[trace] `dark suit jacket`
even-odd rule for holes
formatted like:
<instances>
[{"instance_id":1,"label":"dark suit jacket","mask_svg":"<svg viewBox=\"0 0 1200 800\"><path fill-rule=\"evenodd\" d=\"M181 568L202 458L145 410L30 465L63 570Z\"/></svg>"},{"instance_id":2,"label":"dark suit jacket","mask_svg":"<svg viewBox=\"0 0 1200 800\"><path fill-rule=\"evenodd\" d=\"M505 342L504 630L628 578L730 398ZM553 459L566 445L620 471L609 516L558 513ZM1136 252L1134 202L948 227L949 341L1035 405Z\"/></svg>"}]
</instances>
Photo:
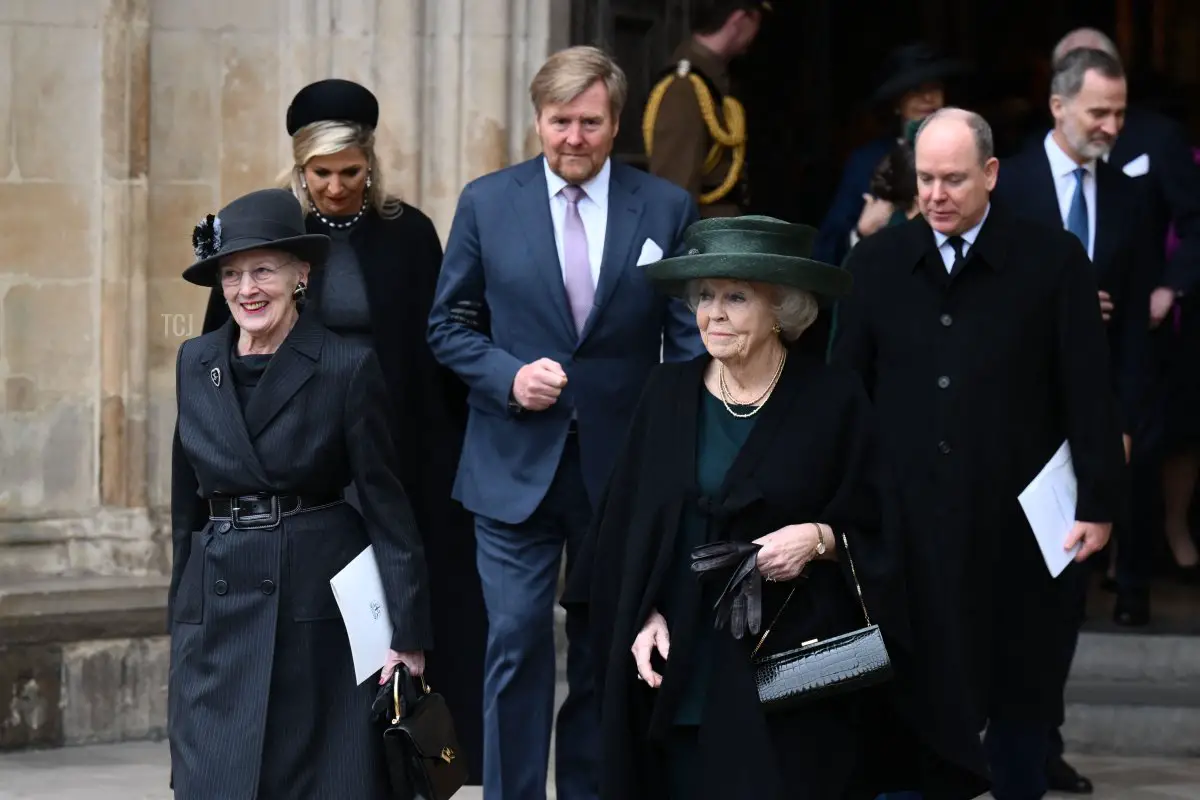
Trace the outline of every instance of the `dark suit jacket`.
<instances>
[{"instance_id":1,"label":"dark suit jacket","mask_svg":"<svg viewBox=\"0 0 1200 800\"><path fill-rule=\"evenodd\" d=\"M680 361L702 351L694 317L683 304L656 292L636 262L648 238L668 256L678 253L685 229L698 218L696 206L686 191L668 182L617 162L612 163L605 248L594 307L581 335L574 330L558 258L542 157L476 179L463 190L449 237L429 326L429 341L438 360L456 372L469 387L467 431L453 495L471 511L508 524L522 523L537 508L555 475L572 417L576 415L584 481L594 504L598 498L649 371L661 358ZM515 410L509 403L515 375L523 365L545 357L562 364L569 382L555 405L540 413ZM490 333L458 322L451 313L463 302L482 303L490 322Z\"/></svg>"},{"instance_id":2,"label":"dark suit jacket","mask_svg":"<svg viewBox=\"0 0 1200 800\"><path fill-rule=\"evenodd\" d=\"M1114 307L1107 329L1114 387L1120 399L1123 431L1132 434L1144 393L1145 360L1149 317L1149 296L1154 269L1148 222L1141 207L1141 194L1131 179L1105 161L1098 161L1096 173L1096 225L1093 262L1097 286L1111 295ZM1020 216L1058 230L1064 229L1055 182L1043 142L1039 141L1016 156L1002 162L994 200Z\"/></svg>"},{"instance_id":3,"label":"dark suit jacket","mask_svg":"<svg viewBox=\"0 0 1200 800\"><path fill-rule=\"evenodd\" d=\"M962 694L976 699L979 725L989 713L1051 725L1061 705L1063 676L1046 667L1045 653L1060 647L1072 594L1050 576L1017 497L1066 438L1069 442L1078 481L1077 520L1112 523L1124 513L1124 464L1103 325L1098 311L1095 273L1077 239L1062 229L1017 218L995 202L962 268L951 279L936 248L935 236L923 218L882 230L856 245L846 263L856 282L852 296L841 301L834 360L854 367L864 379L878 415L882 451L900 489L916 650L929 660L929 714L954 720Z\"/></svg>"},{"instance_id":4,"label":"dark suit jacket","mask_svg":"<svg viewBox=\"0 0 1200 800\"><path fill-rule=\"evenodd\" d=\"M1200 291L1200 167L1194 161L1183 127L1168 117L1148 109L1132 106L1128 110L1124 127L1114 146L1109 163L1121 169L1143 155L1149 156L1149 171L1133 180L1145 190L1156 251L1156 266L1161 265L1161 275L1156 272L1153 284L1187 292ZM1164 264L1166 231L1173 221L1182 244L1169 263Z\"/></svg>"}]
</instances>

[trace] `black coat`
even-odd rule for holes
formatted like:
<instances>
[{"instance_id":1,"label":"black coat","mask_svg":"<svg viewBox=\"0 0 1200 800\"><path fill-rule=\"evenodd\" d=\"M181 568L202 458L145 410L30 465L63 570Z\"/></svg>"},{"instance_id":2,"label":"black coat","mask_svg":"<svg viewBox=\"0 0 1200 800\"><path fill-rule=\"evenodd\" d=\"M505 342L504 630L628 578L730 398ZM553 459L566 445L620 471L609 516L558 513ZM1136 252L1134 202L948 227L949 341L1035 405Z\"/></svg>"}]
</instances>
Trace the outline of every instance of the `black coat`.
<instances>
[{"instance_id":1,"label":"black coat","mask_svg":"<svg viewBox=\"0 0 1200 800\"><path fill-rule=\"evenodd\" d=\"M1181 291L1194 292L1200 288L1200 167L1195 163L1183 126L1168 117L1151 110L1134 105L1128 109L1125 122L1108 161L1120 170L1144 154L1149 158L1149 171L1132 179L1145 190L1155 250L1155 286L1166 286ZM1168 264L1164 252L1167 228L1173 222L1183 245Z\"/></svg>"},{"instance_id":2,"label":"black coat","mask_svg":"<svg viewBox=\"0 0 1200 800\"><path fill-rule=\"evenodd\" d=\"M233 322L180 346L177 365L178 414L172 464L172 530L174 557L169 596L171 643L169 725L174 789L178 798L333 797L375 800L384 789L379 728L368 719L376 686L356 683L348 640L329 580L368 545L373 545L395 630L391 647L402 652L431 646L429 590L421 542L404 492L396 476L396 456L389 440L376 434L386 423L386 395L376 359L365 347L335 337L308 314L303 314L266 369L243 414L230 368L230 354L238 332ZM346 503L282 518L273 529L247 531L209 520L204 498L258 493L327 496L354 480L358 484L363 515Z\"/></svg>"},{"instance_id":3,"label":"black coat","mask_svg":"<svg viewBox=\"0 0 1200 800\"><path fill-rule=\"evenodd\" d=\"M399 217L387 220L370 211L349 237L367 285L375 349L391 401L385 419L399 455L398 474L411 500L418 527L425 543L433 603L434 646L427 663L429 683L445 696L455 719L459 739L471 767L472 784L482 779L482 690L487 621L475 559L474 518L450 497L466 422L466 387L455 375L435 362L426 340L426 327L442 259L441 243L431 220L416 207L405 204ZM211 295L203 330L211 330L230 316L218 286ZM307 303L319 311L323 285L321 269L311 273ZM306 221L309 233L329 232L311 214Z\"/></svg>"},{"instance_id":4,"label":"black coat","mask_svg":"<svg viewBox=\"0 0 1200 800\"><path fill-rule=\"evenodd\" d=\"M656 691L637 681L630 646L651 610L659 606L686 503L698 503L710 515L709 538L750 541L792 523L822 521L847 534L868 608L888 639L893 659L905 677L907 626L899 550L881 522L884 507L869 402L854 375L794 350L778 385L729 470L719 496L698 497L696 486L697 424L707 355L687 363L664 365L652 373L586 543L568 581L563 605L585 608L598 661L597 694L602 716L601 797L610 800L664 797L663 743L692 663L697 626L712 624L711 609L718 587L692 590L690 610L669 621L671 649L662 687ZM810 798L874 797L878 790L924 788L928 797L967 798L985 791L977 738L964 726L959 740L944 749L966 754L966 770L931 757L899 723L896 706L920 713L911 703L894 703L904 683L813 704L799 711L762 715L749 658L757 636L735 641L725 630L717 635L711 673L721 679L710 690L699 735L705 797ZM823 638L864 626L848 561L811 563L798 590L768 638L761 655L792 648L811 638ZM774 617L792 584L764 584L763 626ZM919 766L942 764L940 781L928 781Z\"/></svg>"},{"instance_id":5,"label":"black coat","mask_svg":"<svg viewBox=\"0 0 1200 800\"><path fill-rule=\"evenodd\" d=\"M987 717L1051 725L1060 706L1064 675L1046 666L1047 654L1060 650L1071 597L1064 580L1052 580L1016 498L1064 440L1069 440L1079 484L1077 519L1110 523L1122 513L1125 497L1120 431L1093 268L1078 240L1066 231L1012 217L994 203L962 269L951 279L937 250L933 232L923 218L883 230L859 244L846 262L855 279L855 293L839 305L839 331L832 358L860 372L878 414L883 452L899 479L915 645L929 682L926 699L934 723L970 702L978 731Z\"/></svg>"},{"instance_id":6,"label":"black coat","mask_svg":"<svg viewBox=\"0 0 1200 800\"><path fill-rule=\"evenodd\" d=\"M1132 435L1140 414L1145 392L1149 317L1149 296L1156 273L1149 221L1145 212L1141 192L1133 180L1103 160L1096 162L1096 226L1092 259L1097 286L1111 295L1114 309L1106 328L1116 393L1120 401L1123 431ZM1043 143L1039 142L1018 155L1003 162L993 199L1018 215L1059 230L1064 228L1054 176Z\"/></svg>"}]
</instances>

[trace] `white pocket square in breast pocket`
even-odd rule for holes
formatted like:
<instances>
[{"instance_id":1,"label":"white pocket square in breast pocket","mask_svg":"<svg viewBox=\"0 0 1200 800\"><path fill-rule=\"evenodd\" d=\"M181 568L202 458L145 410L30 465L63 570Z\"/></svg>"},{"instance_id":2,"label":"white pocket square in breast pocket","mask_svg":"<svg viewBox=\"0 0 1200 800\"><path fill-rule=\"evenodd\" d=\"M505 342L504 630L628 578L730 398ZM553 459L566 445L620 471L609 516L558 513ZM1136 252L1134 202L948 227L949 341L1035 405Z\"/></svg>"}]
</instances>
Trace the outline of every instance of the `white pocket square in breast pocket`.
<instances>
[{"instance_id":1,"label":"white pocket square in breast pocket","mask_svg":"<svg viewBox=\"0 0 1200 800\"><path fill-rule=\"evenodd\" d=\"M641 267L661 260L663 256L663 251L653 240L648 238L643 245L636 266Z\"/></svg>"},{"instance_id":2,"label":"white pocket square in breast pocket","mask_svg":"<svg viewBox=\"0 0 1200 800\"><path fill-rule=\"evenodd\" d=\"M1130 177L1139 177L1147 174L1150 168L1150 159L1148 154L1143 154L1127 163L1123 168L1123 172Z\"/></svg>"}]
</instances>

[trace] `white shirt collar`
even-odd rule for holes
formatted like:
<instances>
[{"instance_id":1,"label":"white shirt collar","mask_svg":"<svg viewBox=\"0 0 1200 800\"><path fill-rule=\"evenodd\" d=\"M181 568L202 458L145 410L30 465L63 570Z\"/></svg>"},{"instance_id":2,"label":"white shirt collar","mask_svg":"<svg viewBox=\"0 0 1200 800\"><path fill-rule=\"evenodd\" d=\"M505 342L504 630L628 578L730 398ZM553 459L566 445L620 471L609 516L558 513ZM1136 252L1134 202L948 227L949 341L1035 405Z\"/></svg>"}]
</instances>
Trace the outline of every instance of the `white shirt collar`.
<instances>
[{"instance_id":1,"label":"white shirt collar","mask_svg":"<svg viewBox=\"0 0 1200 800\"><path fill-rule=\"evenodd\" d=\"M1096 160L1090 160L1082 164L1078 164L1066 154L1058 143L1053 137L1053 130L1044 139L1044 145L1049 161L1052 174L1057 178L1068 177L1074 177L1074 172L1077 168L1081 167L1094 177L1096 169Z\"/></svg>"},{"instance_id":2,"label":"white shirt collar","mask_svg":"<svg viewBox=\"0 0 1200 800\"><path fill-rule=\"evenodd\" d=\"M581 186L588 198L603 208L607 208L611 168L611 159L606 159L600 171ZM547 184L549 196L552 200L568 184L566 180L552 171L547 159L543 157L543 163Z\"/></svg>"},{"instance_id":3,"label":"white shirt collar","mask_svg":"<svg viewBox=\"0 0 1200 800\"><path fill-rule=\"evenodd\" d=\"M984 214L979 223L961 235L961 237L966 244L966 250L973 246L980 231L990 212L990 202L985 209ZM950 236L941 232L934 230L935 241L939 249L945 245Z\"/></svg>"}]
</instances>

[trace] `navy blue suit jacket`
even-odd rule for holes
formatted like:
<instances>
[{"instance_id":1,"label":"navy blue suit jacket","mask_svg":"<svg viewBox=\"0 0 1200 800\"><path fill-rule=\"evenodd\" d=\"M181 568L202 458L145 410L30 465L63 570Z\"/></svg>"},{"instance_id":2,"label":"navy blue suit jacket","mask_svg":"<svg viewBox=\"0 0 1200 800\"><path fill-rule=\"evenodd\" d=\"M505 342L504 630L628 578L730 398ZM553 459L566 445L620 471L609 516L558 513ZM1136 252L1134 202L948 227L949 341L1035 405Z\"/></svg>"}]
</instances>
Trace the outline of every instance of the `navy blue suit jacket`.
<instances>
[{"instance_id":1,"label":"navy blue suit jacket","mask_svg":"<svg viewBox=\"0 0 1200 800\"><path fill-rule=\"evenodd\" d=\"M1145 394L1145 360L1149 321L1149 300L1155 269L1149 222L1141 201L1142 194L1132 180L1117 168L1101 160L1096 163L1096 225L1093 259L1098 287L1111 295L1114 311L1106 327L1115 386L1121 404L1124 432L1132 434ZM1039 140L1014 157L1002 161L993 199L1018 215L1060 230L1064 227L1055 184L1043 141Z\"/></svg>"},{"instance_id":2,"label":"navy blue suit jacket","mask_svg":"<svg viewBox=\"0 0 1200 800\"><path fill-rule=\"evenodd\" d=\"M658 294L637 263L648 238L668 256L679 254L685 230L699 215L688 192L668 182L617 162L612 162L606 236L594 307L581 335L577 335L568 304L555 239L542 156L476 179L463 190L451 229L429 322L429 342L436 358L469 386L469 418L453 496L472 512L508 524L522 523L536 510L554 479L573 413L576 417L584 481L594 505L598 500L650 370L661 361L687 360L703 351L694 317L682 302ZM561 363L569 381L555 405L542 412L516 410L508 402L518 369L542 357ZM464 303L482 303L487 329L461 324L452 312Z\"/></svg>"}]
</instances>

